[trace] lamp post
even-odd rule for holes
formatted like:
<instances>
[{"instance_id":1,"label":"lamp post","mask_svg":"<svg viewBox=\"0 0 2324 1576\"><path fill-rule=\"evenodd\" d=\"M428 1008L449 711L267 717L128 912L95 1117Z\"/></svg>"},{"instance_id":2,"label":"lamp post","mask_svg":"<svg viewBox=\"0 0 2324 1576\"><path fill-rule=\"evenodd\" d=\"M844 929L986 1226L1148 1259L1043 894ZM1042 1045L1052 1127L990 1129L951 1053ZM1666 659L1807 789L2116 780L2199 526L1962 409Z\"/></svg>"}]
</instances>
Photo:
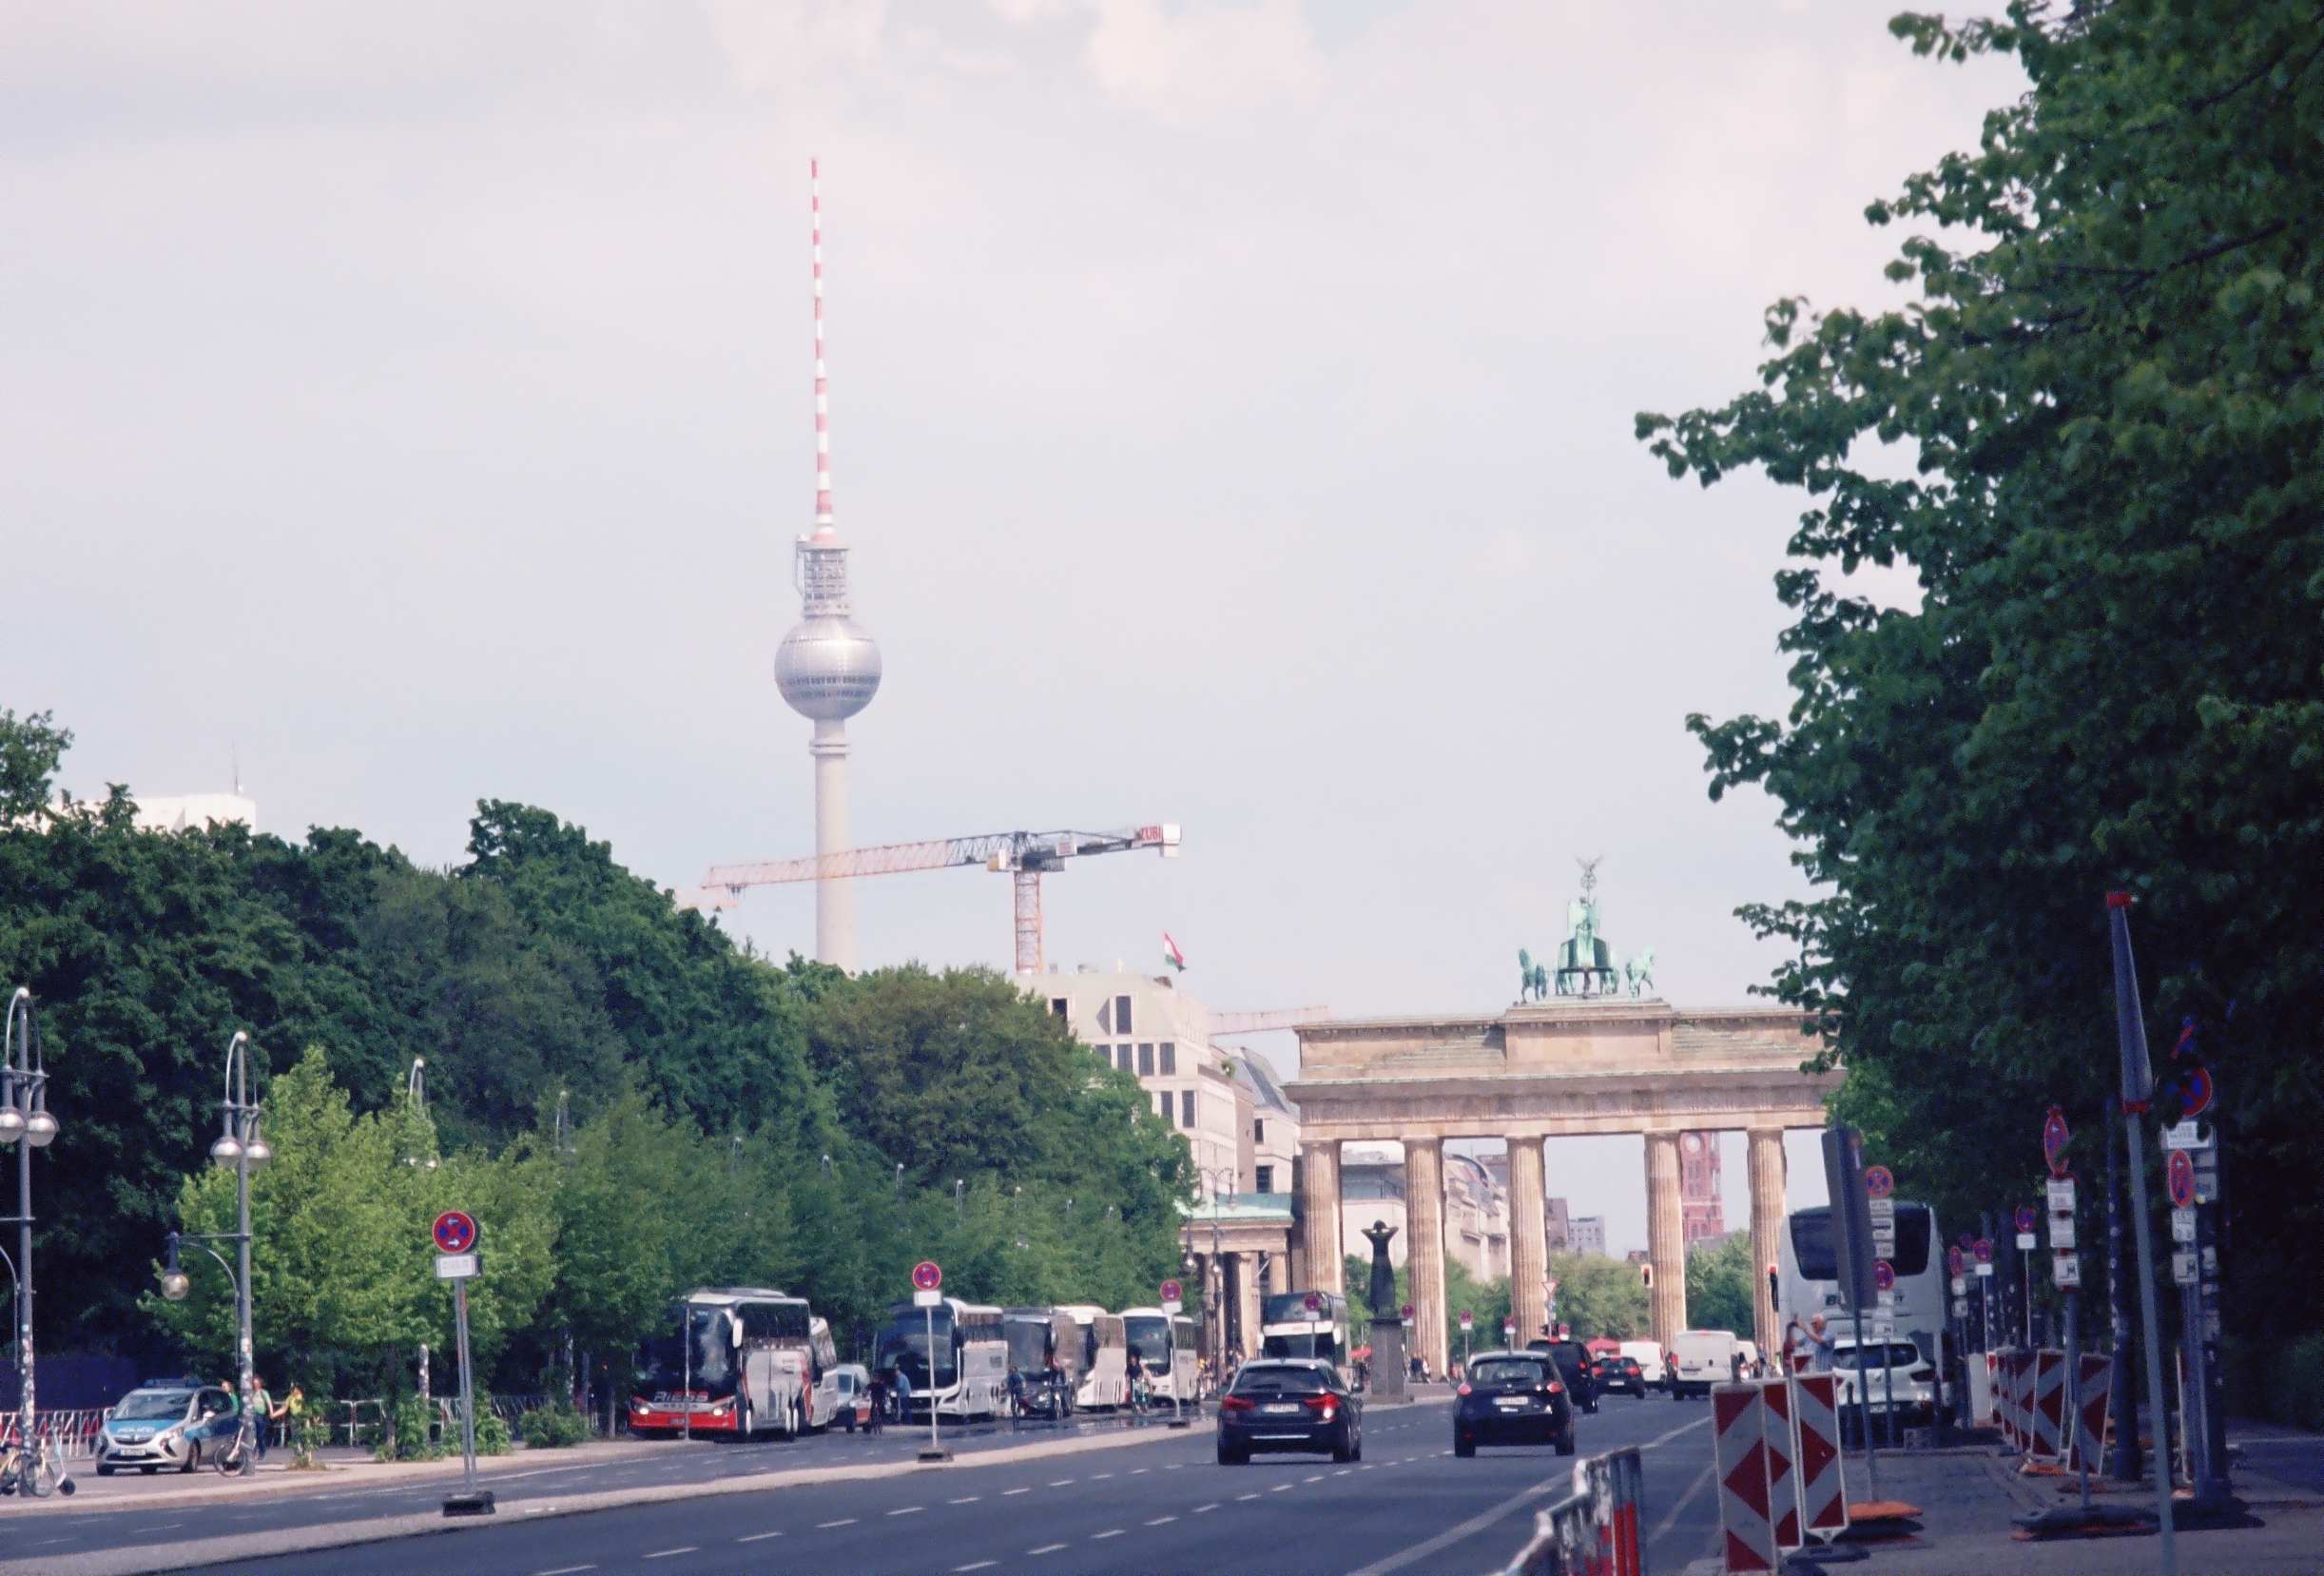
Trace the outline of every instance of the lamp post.
<instances>
[{"instance_id":1,"label":"lamp post","mask_svg":"<svg viewBox=\"0 0 2324 1576\"><path fill-rule=\"evenodd\" d=\"M184 1300L190 1283L177 1263L180 1240L197 1241L226 1270L236 1292L239 1402L242 1415L247 1419L255 1406L251 1270L250 1172L269 1162L273 1151L261 1134L262 1106L250 1099L248 1083L248 1035L238 1030L228 1044L222 1101L222 1134L209 1150L213 1161L237 1173L238 1228L234 1233L168 1234L168 1264L162 1275L161 1290L165 1300ZM233 1241L238 1247L239 1274L206 1245L212 1241ZM255 1471L255 1459L245 1453L243 1473Z\"/></svg>"},{"instance_id":2,"label":"lamp post","mask_svg":"<svg viewBox=\"0 0 2324 1576\"><path fill-rule=\"evenodd\" d=\"M1205 1298L1216 1326L1211 1347L1217 1372L1224 1376L1227 1325L1225 1302L1226 1280L1221 1254L1220 1216L1221 1199L1230 1198L1236 1173L1230 1167L1198 1168L1198 1176L1210 1202L1212 1246L1210 1266L1204 1280ZM1216 1281L1216 1295L1212 1295L1212 1279Z\"/></svg>"},{"instance_id":3,"label":"lamp post","mask_svg":"<svg viewBox=\"0 0 2324 1576\"><path fill-rule=\"evenodd\" d=\"M20 985L9 998L4 1032L0 1032L0 1145L15 1145L18 1151L18 1203L12 1221L18 1228L18 1251L11 1267L15 1286L17 1365L20 1383L21 1439L28 1449L33 1441L36 1407L34 1368L31 1178L30 1151L48 1146L59 1133L59 1124L46 1108L47 1079L29 991Z\"/></svg>"}]
</instances>

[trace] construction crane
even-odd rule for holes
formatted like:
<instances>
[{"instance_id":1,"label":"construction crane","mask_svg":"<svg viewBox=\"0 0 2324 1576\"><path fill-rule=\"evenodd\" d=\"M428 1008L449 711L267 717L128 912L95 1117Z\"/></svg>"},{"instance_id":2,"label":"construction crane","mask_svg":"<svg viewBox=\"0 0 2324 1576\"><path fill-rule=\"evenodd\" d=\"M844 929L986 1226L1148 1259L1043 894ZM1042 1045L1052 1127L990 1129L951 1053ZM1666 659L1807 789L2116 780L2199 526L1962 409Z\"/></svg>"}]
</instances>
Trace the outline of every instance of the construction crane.
<instances>
[{"instance_id":1,"label":"construction crane","mask_svg":"<svg viewBox=\"0 0 2324 1576\"><path fill-rule=\"evenodd\" d=\"M1043 965L1040 876L1063 868L1067 860L1090 855L1154 848L1165 858L1177 857L1181 828L1172 823L1099 832L1057 831L1036 833L1018 831L854 849L796 860L711 867L699 887L675 894L678 906L709 909L734 906L745 886L819 881L978 865L1014 874L1015 968L1018 974L1039 974Z\"/></svg>"}]
</instances>

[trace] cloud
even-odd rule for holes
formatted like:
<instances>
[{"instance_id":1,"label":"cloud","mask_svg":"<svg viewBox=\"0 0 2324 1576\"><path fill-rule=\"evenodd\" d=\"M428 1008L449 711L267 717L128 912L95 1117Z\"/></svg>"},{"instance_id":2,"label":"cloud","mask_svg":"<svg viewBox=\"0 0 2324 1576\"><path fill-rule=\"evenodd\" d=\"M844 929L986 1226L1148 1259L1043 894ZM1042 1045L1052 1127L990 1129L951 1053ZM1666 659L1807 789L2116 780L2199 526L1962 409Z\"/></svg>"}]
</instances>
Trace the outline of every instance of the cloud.
<instances>
[{"instance_id":1,"label":"cloud","mask_svg":"<svg viewBox=\"0 0 2324 1576\"><path fill-rule=\"evenodd\" d=\"M1082 62L1101 89L1121 106L1180 129L1215 129L1253 109L1311 102L1322 85L1324 57L1298 0L1191 0L1170 6L1159 0L991 0L995 10L1010 22L1025 26L1069 16L1090 19Z\"/></svg>"}]
</instances>

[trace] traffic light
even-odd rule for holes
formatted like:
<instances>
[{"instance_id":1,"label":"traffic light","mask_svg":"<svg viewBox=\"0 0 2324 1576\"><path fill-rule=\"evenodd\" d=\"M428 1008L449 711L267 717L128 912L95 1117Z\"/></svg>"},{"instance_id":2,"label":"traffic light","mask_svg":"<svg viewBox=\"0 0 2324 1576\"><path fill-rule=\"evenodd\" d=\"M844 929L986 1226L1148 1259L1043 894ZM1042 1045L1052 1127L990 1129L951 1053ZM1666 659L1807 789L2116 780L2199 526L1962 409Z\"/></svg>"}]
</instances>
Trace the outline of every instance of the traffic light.
<instances>
[{"instance_id":1,"label":"traffic light","mask_svg":"<svg viewBox=\"0 0 2324 1576\"><path fill-rule=\"evenodd\" d=\"M1650 1260L1639 1265L1642 1284L1645 1288L1651 1290L1654 1282L1654 1269Z\"/></svg>"}]
</instances>

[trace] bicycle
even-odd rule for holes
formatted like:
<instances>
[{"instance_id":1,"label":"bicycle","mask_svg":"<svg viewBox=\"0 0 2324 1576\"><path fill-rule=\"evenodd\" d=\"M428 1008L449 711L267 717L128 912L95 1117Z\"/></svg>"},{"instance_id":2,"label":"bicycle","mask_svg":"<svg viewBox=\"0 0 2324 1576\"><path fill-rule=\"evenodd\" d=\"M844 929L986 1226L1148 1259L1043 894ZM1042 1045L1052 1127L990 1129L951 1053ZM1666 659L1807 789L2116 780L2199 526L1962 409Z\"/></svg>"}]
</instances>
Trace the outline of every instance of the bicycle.
<instances>
[{"instance_id":1,"label":"bicycle","mask_svg":"<svg viewBox=\"0 0 2324 1576\"><path fill-rule=\"evenodd\" d=\"M0 1495L11 1495L20 1492L30 1498L46 1497L53 1491L69 1496L77 1490L75 1481L66 1472L60 1443L53 1437L28 1451L22 1445L11 1444L0 1450Z\"/></svg>"},{"instance_id":2,"label":"bicycle","mask_svg":"<svg viewBox=\"0 0 2324 1576\"><path fill-rule=\"evenodd\" d=\"M210 1460L222 1475L248 1475L255 1471L255 1447L254 1427L250 1417L246 1412L239 1416L235 1430L222 1449L217 1450Z\"/></svg>"}]
</instances>

